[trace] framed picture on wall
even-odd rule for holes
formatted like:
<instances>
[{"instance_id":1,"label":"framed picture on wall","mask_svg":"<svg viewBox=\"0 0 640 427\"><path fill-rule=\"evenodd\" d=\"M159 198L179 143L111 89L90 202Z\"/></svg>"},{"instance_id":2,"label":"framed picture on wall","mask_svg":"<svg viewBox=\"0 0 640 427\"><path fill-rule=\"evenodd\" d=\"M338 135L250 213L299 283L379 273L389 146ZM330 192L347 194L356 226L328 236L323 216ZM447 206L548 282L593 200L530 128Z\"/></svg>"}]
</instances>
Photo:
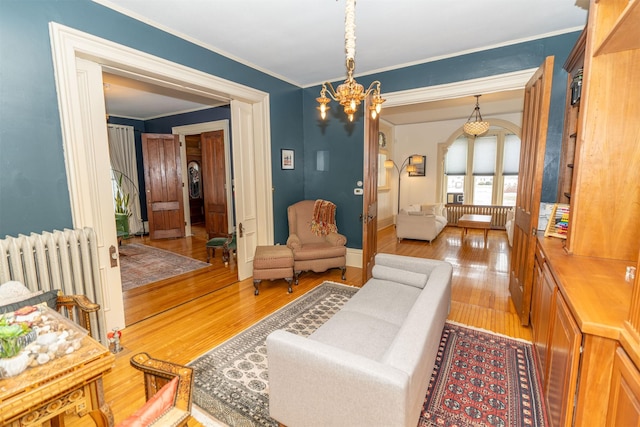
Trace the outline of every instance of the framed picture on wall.
<instances>
[{"instance_id":1,"label":"framed picture on wall","mask_svg":"<svg viewBox=\"0 0 640 427\"><path fill-rule=\"evenodd\" d=\"M420 176L424 177L425 176L426 166L426 156L422 156L422 162L420 163L413 163L413 156L412 156L410 157L409 158L409 165L414 165L416 169L415 172L409 172L408 175L411 176Z\"/></svg>"},{"instance_id":2,"label":"framed picture on wall","mask_svg":"<svg viewBox=\"0 0 640 427\"><path fill-rule=\"evenodd\" d=\"M295 169L294 160L294 150L292 149L281 149L281 169L284 170L291 170Z\"/></svg>"}]
</instances>

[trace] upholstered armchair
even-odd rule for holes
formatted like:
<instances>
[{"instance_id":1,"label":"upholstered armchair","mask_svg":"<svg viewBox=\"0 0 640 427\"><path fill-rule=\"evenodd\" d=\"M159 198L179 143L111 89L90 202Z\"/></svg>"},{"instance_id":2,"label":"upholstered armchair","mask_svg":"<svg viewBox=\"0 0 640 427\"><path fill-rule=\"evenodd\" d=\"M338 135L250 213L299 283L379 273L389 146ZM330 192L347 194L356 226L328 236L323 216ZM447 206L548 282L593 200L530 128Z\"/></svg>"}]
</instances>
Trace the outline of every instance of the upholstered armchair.
<instances>
[{"instance_id":1,"label":"upholstered armchair","mask_svg":"<svg viewBox=\"0 0 640 427\"><path fill-rule=\"evenodd\" d=\"M303 271L323 272L332 268L340 268L342 272L342 279L345 280L346 266L346 236L333 231L318 235L312 230L312 223L314 219L314 208L317 201L311 200L303 200L288 207L289 236L287 240L287 246L292 250L294 257L294 270L296 278Z\"/></svg>"}]
</instances>

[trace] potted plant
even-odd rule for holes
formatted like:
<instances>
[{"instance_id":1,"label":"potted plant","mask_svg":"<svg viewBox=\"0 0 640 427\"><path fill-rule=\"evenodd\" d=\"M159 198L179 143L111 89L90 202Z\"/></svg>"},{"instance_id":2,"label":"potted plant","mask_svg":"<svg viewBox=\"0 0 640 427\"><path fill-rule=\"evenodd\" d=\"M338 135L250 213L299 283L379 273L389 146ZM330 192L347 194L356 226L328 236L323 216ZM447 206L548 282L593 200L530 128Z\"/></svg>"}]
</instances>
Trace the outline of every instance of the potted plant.
<instances>
[{"instance_id":1,"label":"potted plant","mask_svg":"<svg viewBox=\"0 0 640 427\"><path fill-rule=\"evenodd\" d=\"M117 185L114 198L115 206L116 227L117 233L119 237L127 237L129 234L129 217L131 216L131 212L129 208L129 201L130 197L129 193L125 192L123 185L123 174L120 175L116 183Z\"/></svg>"},{"instance_id":2,"label":"potted plant","mask_svg":"<svg viewBox=\"0 0 640 427\"><path fill-rule=\"evenodd\" d=\"M36 335L27 323L10 323L4 316L0 318L0 378L15 376L25 370L29 363L29 357L27 353L22 351L26 346L35 339Z\"/></svg>"}]
</instances>

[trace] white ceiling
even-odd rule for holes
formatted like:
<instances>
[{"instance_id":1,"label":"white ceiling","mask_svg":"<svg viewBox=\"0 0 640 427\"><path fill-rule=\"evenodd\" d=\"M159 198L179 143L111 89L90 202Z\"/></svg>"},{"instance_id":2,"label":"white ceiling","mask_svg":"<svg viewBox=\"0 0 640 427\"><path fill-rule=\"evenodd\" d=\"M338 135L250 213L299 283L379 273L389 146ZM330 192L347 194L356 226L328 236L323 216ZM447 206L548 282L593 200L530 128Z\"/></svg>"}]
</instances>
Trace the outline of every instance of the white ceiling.
<instances>
[{"instance_id":1,"label":"white ceiling","mask_svg":"<svg viewBox=\"0 0 640 427\"><path fill-rule=\"evenodd\" d=\"M289 82L304 87L315 85L326 80L337 81L345 78L344 55L344 0L93 0L101 4ZM586 22L585 0L456 0L360 0L356 6L356 76L410 65L554 34L582 29ZM105 82L111 86L105 93L108 114L145 119L212 106L211 101L156 90L153 86L138 87L114 75L105 75ZM396 113L409 114L408 122L425 121L414 110L427 108L432 121L436 110L450 109L453 105L438 105L432 106L395 107L384 110L383 118L398 125L403 121ZM469 117L475 101L472 97L453 101L463 104L464 112L451 110L448 118ZM517 102L522 106L522 94L513 94L520 99L506 100L503 94L495 109L502 111ZM480 101L483 115L491 114L493 95L487 93Z\"/></svg>"}]
</instances>

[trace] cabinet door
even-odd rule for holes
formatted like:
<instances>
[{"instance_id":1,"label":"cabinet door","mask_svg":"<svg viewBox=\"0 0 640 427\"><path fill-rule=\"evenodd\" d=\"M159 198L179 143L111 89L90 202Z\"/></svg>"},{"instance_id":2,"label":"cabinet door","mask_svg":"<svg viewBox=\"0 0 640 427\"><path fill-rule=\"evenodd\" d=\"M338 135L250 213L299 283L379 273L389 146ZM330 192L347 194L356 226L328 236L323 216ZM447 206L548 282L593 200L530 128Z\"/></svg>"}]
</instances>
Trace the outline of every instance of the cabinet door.
<instances>
[{"instance_id":1,"label":"cabinet door","mask_svg":"<svg viewBox=\"0 0 640 427\"><path fill-rule=\"evenodd\" d=\"M612 376L611 390L606 426L616 427L617 426L640 426L640 373L633 363L622 348L618 348L615 358Z\"/></svg>"},{"instance_id":2,"label":"cabinet door","mask_svg":"<svg viewBox=\"0 0 640 427\"><path fill-rule=\"evenodd\" d=\"M572 426L573 408L577 386L578 370L582 335L571 313L560 292L555 292L555 314L551 325L549 341L549 352L545 393L550 421L552 426Z\"/></svg>"},{"instance_id":3,"label":"cabinet door","mask_svg":"<svg viewBox=\"0 0 640 427\"><path fill-rule=\"evenodd\" d=\"M537 253L534 275L534 292L532 304L532 313L531 317L532 327L533 343L537 358L536 359L538 363L537 367L541 377L542 384L545 384L547 376L548 343L549 335L549 329L551 324L553 311L554 293L556 288L554 280L551 276L548 268L544 263L539 261Z\"/></svg>"}]
</instances>

